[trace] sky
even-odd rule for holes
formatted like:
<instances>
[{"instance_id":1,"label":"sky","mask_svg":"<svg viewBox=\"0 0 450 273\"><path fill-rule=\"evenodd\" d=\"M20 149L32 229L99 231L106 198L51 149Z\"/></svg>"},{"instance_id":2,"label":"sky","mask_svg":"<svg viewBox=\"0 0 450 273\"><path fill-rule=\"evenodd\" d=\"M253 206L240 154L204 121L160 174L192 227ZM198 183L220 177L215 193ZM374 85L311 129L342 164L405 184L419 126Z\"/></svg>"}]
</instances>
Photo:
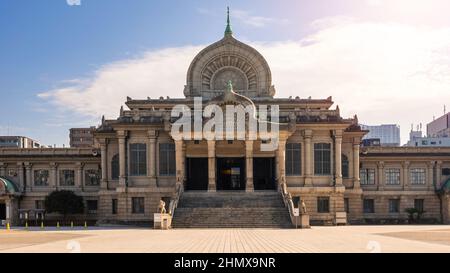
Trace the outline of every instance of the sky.
<instances>
[{"instance_id":1,"label":"sky","mask_svg":"<svg viewBox=\"0 0 450 273\"><path fill-rule=\"evenodd\" d=\"M400 124L403 144L407 141L411 125L425 124L444 114L444 105L450 105L450 0L247 0L215 0L168 0L162 1L140 0L127 1L117 0L0 0L0 135L26 135L48 145L68 145L69 128L97 126L103 114L107 118L116 118L128 95L135 99L161 96L182 97L189 63L202 48L222 38L226 22L226 7L230 6L234 37L258 49L270 64L277 97L294 96L320 98L331 96L345 118L357 114L360 122L366 124Z\"/></svg>"}]
</instances>

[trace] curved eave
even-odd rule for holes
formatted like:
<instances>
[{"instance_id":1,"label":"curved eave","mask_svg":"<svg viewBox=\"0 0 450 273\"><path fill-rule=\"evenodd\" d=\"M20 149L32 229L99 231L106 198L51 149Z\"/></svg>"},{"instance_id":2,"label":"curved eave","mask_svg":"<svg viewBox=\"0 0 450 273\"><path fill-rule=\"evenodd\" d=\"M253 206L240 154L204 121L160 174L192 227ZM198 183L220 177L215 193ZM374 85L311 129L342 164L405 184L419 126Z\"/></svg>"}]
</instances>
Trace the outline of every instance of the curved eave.
<instances>
[{"instance_id":1,"label":"curved eave","mask_svg":"<svg viewBox=\"0 0 450 273\"><path fill-rule=\"evenodd\" d=\"M0 177L0 184L1 182L4 186L6 190L6 193L12 195L20 195L20 191L17 185L12 181L6 178L2 177Z\"/></svg>"}]
</instances>

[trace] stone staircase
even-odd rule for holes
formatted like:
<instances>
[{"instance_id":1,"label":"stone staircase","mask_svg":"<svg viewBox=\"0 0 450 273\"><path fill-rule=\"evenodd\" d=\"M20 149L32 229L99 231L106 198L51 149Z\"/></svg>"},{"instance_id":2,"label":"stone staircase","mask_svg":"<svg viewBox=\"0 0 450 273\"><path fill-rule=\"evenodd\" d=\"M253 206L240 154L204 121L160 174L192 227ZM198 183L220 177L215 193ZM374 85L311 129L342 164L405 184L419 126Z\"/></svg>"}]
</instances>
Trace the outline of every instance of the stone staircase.
<instances>
[{"instance_id":1,"label":"stone staircase","mask_svg":"<svg viewBox=\"0 0 450 273\"><path fill-rule=\"evenodd\" d=\"M275 191L259 191L251 193L247 193L242 191L232 191L211 193L209 192L199 192L189 191L184 192L177 209L175 211L172 226L175 228L291 228L292 226L287 208L285 207L280 193Z\"/></svg>"}]
</instances>

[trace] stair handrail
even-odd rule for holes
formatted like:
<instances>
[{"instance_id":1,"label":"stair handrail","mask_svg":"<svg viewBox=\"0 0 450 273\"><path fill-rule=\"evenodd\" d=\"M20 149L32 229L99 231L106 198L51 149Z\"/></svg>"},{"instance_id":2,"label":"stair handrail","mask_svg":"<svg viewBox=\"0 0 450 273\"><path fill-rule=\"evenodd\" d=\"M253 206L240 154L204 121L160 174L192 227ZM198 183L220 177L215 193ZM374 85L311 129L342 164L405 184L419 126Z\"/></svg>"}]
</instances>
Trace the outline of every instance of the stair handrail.
<instances>
[{"instance_id":1,"label":"stair handrail","mask_svg":"<svg viewBox=\"0 0 450 273\"><path fill-rule=\"evenodd\" d=\"M295 220L294 209L294 205L293 203L291 194L287 191L287 185L283 178L280 184L281 186L281 190L282 198L286 207L288 208L289 215L290 215L291 222L294 226Z\"/></svg>"},{"instance_id":2,"label":"stair handrail","mask_svg":"<svg viewBox=\"0 0 450 273\"><path fill-rule=\"evenodd\" d=\"M180 199L184 191L184 188L180 182L177 182L176 184L176 188L175 197L170 201L169 210L169 214L173 217L175 210L177 207Z\"/></svg>"}]
</instances>

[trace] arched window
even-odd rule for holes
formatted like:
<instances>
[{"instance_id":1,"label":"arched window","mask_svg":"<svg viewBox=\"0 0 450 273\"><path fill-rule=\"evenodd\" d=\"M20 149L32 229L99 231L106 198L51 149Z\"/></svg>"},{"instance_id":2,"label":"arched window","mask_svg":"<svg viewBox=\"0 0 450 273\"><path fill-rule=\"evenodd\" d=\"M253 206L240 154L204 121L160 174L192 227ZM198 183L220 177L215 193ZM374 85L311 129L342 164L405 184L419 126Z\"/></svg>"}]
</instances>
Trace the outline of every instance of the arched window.
<instances>
[{"instance_id":1,"label":"arched window","mask_svg":"<svg viewBox=\"0 0 450 273\"><path fill-rule=\"evenodd\" d=\"M342 164L341 162L342 166L342 177L345 178L349 178L349 164L348 157L346 155L342 154L341 159L342 157Z\"/></svg>"},{"instance_id":2,"label":"arched window","mask_svg":"<svg viewBox=\"0 0 450 273\"><path fill-rule=\"evenodd\" d=\"M119 160L119 154L117 154L113 156L111 162L111 179L114 180L118 180L119 178L120 173Z\"/></svg>"}]
</instances>

